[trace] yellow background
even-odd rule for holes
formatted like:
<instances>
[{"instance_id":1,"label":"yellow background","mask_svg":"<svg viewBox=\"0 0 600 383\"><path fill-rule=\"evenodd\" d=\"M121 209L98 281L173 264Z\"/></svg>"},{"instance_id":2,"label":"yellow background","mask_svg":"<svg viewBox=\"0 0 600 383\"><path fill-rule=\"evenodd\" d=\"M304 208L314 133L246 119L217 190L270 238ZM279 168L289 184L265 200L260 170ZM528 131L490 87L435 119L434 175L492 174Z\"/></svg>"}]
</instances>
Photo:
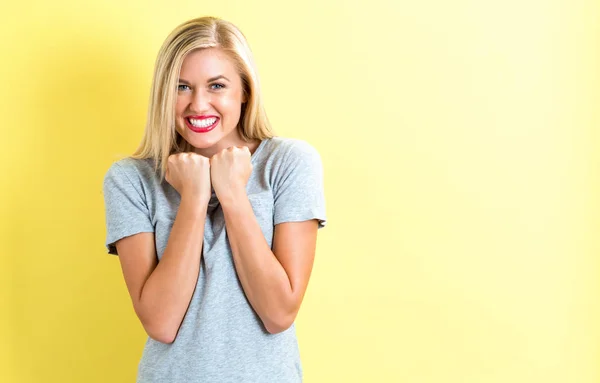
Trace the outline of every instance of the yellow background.
<instances>
[{"instance_id":1,"label":"yellow background","mask_svg":"<svg viewBox=\"0 0 600 383\"><path fill-rule=\"evenodd\" d=\"M111 162L134 151L142 136L153 65L159 46L169 32L182 21L201 15L216 15L236 23L248 37L258 63L267 109L278 135L307 139L321 152L325 169L329 227L320 232L316 265L297 324L306 382L498 382L588 383L600 381L599 196L600 8L598 2L579 0L429 1L140 1L110 0L93 2L60 0L1 3L0 10L1 241L0 288L0 382L133 382L145 337L132 309L117 259L105 254L102 179Z\"/></svg>"}]
</instances>

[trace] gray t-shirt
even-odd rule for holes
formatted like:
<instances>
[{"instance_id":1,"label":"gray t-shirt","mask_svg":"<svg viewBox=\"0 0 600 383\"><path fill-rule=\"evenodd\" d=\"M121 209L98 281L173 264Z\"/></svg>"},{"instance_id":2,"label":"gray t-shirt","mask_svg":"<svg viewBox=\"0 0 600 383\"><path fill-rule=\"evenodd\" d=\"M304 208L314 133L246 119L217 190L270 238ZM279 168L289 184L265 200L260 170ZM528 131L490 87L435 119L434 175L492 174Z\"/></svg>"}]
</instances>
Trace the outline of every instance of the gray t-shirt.
<instances>
[{"instance_id":1,"label":"gray t-shirt","mask_svg":"<svg viewBox=\"0 0 600 383\"><path fill-rule=\"evenodd\" d=\"M237 276L226 232L223 212L213 192L208 208L204 232L204 243L198 281L188 309L175 340L172 344L165 344L148 337L138 368L137 383L190 383L194 382L237 383L246 382L285 383L302 381L302 369L294 324L279 334L269 334L247 299ZM254 168L247 184L247 194L268 245L272 246L274 226L280 223L317 219L321 228L326 222L321 157L312 146L301 140L276 137L262 141L250 158ZM103 188L105 200L107 232L106 245L109 253L118 255L114 243L122 238L142 232L154 232L158 260L162 258L180 202L180 195L167 181L160 182L151 159L142 160L127 158L113 164L105 175Z\"/></svg>"}]
</instances>

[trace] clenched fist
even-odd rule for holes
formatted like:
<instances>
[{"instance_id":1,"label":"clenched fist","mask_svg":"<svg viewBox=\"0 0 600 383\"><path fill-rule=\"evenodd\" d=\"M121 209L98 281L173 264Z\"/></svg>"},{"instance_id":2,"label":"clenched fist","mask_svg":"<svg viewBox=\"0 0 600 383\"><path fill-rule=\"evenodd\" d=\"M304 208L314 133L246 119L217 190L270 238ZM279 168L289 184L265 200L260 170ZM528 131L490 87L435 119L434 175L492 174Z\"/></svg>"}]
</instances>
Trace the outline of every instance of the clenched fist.
<instances>
[{"instance_id":1,"label":"clenched fist","mask_svg":"<svg viewBox=\"0 0 600 383\"><path fill-rule=\"evenodd\" d=\"M212 185L218 198L221 203L227 203L232 201L239 196L244 194L248 180L252 171L251 154L247 146L239 147L234 146L223 150L214 155L210 160L210 168Z\"/></svg>"},{"instance_id":2,"label":"clenched fist","mask_svg":"<svg viewBox=\"0 0 600 383\"><path fill-rule=\"evenodd\" d=\"M198 199L207 203L211 199L210 159L195 153L177 153L169 156L165 178L179 193L182 197Z\"/></svg>"}]
</instances>

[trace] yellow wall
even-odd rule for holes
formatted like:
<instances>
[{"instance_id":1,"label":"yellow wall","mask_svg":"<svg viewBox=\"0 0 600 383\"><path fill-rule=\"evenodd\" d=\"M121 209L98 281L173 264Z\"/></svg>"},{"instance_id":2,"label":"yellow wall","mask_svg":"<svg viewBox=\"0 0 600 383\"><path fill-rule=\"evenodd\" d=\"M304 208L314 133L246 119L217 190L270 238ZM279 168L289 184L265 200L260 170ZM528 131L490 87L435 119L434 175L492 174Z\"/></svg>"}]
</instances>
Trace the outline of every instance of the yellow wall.
<instances>
[{"instance_id":1,"label":"yellow wall","mask_svg":"<svg viewBox=\"0 0 600 383\"><path fill-rule=\"evenodd\" d=\"M600 381L599 268L600 165L599 144L600 54L599 3L581 0L431 1L209 1L55 1L4 2L0 7L0 83L1 239L0 290L0 382L133 382L145 336L131 308L117 259L105 254L102 176L112 161L133 151L142 136L154 58L163 39L179 22L201 15L217 15L235 22L249 38L259 66L268 112L279 135L305 138L321 151L325 168L329 226L321 232L313 277L297 325L307 383L354 382L592 383Z\"/></svg>"}]
</instances>

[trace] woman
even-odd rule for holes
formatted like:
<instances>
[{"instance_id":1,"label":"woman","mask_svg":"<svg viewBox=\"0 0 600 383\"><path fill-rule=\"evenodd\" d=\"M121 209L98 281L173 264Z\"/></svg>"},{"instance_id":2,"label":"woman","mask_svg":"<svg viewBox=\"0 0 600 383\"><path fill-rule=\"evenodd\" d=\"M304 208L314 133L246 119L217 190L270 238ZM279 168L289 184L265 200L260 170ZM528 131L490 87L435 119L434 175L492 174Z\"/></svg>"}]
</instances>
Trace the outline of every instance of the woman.
<instances>
[{"instance_id":1,"label":"woman","mask_svg":"<svg viewBox=\"0 0 600 383\"><path fill-rule=\"evenodd\" d=\"M312 269L318 229L326 223L321 159L313 147L301 140L273 136L263 107L258 78L250 49L243 34L231 23L211 17L190 20L176 28L168 37L161 48L156 62L146 132L135 155L112 164L104 179L108 252L119 256L125 281L136 313L149 336L138 369L138 382L301 382L302 370L293 322L299 310Z\"/></svg>"}]
</instances>

